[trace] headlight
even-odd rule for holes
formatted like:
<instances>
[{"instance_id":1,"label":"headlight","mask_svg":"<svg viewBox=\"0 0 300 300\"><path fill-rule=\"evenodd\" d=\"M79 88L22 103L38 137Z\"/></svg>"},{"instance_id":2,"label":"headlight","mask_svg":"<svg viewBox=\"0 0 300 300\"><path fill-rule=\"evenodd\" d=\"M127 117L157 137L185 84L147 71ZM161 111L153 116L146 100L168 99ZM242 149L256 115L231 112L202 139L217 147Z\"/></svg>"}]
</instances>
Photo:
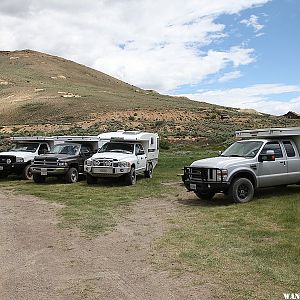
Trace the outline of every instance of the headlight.
<instances>
[{"instance_id":1,"label":"headlight","mask_svg":"<svg viewBox=\"0 0 300 300\"><path fill-rule=\"evenodd\" d=\"M58 161L58 166L64 167L68 165L66 162Z\"/></svg>"},{"instance_id":2,"label":"headlight","mask_svg":"<svg viewBox=\"0 0 300 300\"><path fill-rule=\"evenodd\" d=\"M23 163L24 162L24 158L18 157L16 157L16 162L19 163ZM9 159L6 161L10 160L10 162L9 163L7 162L8 164L12 162L11 161L10 159Z\"/></svg>"},{"instance_id":3,"label":"headlight","mask_svg":"<svg viewBox=\"0 0 300 300\"><path fill-rule=\"evenodd\" d=\"M217 181L221 181L223 178L223 181L227 181L228 175L228 170L226 169L219 169L221 170L217 170Z\"/></svg>"},{"instance_id":4,"label":"headlight","mask_svg":"<svg viewBox=\"0 0 300 300\"><path fill-rule=\"evenodd\" d=\"M87 166L92 166L92 160L86 160L85 163Z\"/></svg>"},{"instance_id":5,"label":"headlight","mask_svg":"<svg viewBox=\"0 0 300 300\"><path fill-rule=\"evenodd\" d=\"M130 167L130 163L128 162L118 162L118 166L121 167Z\"/></svg>"}]
</instances>

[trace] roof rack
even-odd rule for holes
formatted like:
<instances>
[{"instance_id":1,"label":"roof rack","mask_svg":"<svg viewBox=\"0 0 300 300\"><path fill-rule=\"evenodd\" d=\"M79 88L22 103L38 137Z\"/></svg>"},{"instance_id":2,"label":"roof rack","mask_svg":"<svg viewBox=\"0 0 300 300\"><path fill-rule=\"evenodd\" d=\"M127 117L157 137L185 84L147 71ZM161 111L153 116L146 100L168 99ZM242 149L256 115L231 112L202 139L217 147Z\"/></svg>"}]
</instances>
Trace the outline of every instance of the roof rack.
<instances>
[{"instance_id":1,"label":"roof rack","mask_svg":"<svg viewBox=\"0 0 300 300\"><path fill-rule=\"evenodd\" d=\"M259 137L266 138L275 137L294 136L300 136L300 127L288 127L286 128L278 128L258 129L250 130L236 131L235 133L236 137L244 138L255 137Z\"/></svg>"}]
</instances>

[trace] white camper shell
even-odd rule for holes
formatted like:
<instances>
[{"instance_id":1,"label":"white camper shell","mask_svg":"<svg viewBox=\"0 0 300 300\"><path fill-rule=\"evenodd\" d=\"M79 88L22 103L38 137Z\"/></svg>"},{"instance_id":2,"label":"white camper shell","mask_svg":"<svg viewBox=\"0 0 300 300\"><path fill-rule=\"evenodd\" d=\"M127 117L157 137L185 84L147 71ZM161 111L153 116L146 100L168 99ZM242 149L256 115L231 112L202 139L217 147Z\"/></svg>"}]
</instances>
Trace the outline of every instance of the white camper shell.
<instances>
[{"instance_id":1,"label":"white camper shell","mask_svg":"<svg viewBox=\"0 0 300 300\"><path fill-rule=\"evenodd\" d=\"M102 146L97 153L85 162L85 171L87 174L87 181L89 185L97 182L97 178L104 177L119 177L123 176L127 184L131 185L136 183L136 174L144 174L147 178L152 178L153 170L158 163L159 147L159 138L158 134L138 131L122 131L104 133L99 135L100 143Z\"/></svg>"},{"instance_id":2,"label":"white camper shell","mask_svg":"<svg viewBox=\"0 0 300 300\"><path fill-rule=\"evenodd\" d=\"M30 137L12 137L11 139L15 145L10 151L0 153L0 177L4 178L11 174L21 175L25 179L31 179L32 177L30 167L33 161L35 156L48 152L55 142L53 137L37 136Z\"/></svg>"}]
</instances>

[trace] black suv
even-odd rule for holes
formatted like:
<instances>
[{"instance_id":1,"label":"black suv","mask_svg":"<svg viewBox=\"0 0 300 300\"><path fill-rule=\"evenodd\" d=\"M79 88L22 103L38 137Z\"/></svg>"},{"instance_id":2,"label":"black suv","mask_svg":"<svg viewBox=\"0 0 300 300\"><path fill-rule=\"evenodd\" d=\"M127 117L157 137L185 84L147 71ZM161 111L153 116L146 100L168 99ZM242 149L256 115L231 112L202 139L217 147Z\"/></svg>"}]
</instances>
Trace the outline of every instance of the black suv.
<instances>
[{"instance_id":1,"label":"black suv","mask_svg":"<svg viewBox=\"0 0 300 300\"><path fill-rule=\"evenodd\" d=\"M54 146L49 153L42 155L36 156L31 167L31 171L33 175L34 182L39 183L44 183L47 177L63 177L66 183L74 183L78 181L79 175L83 175L84 169L84 161L93 155L93 151L92 151L90 146L86 144L72 143L61 143Z\"/></svg>"}]
</instances>

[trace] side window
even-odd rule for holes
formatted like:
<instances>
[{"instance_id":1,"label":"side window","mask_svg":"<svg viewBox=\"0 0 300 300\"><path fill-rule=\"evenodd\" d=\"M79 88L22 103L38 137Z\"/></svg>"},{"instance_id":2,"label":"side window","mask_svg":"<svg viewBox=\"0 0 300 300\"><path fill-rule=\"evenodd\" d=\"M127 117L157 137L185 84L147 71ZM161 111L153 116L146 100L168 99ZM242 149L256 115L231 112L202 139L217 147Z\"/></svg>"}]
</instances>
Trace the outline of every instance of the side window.
<instances>
[{"instance_id":1,"label":"side window","mask_svg":"<svg viewBox=\"0 0 300 300\"><path fill-rule=\"evenodd\" d=\"M48 145L46 144L41 144L39 149L38 154L43 154L47 153L49 149L48 150Z\"/></svg>"},{"instance_id":2,"label":"side window","mask_svg":"<svg viewBox=\"0 0 300 300\"><path fill-rule=\"evenodd\" d=\"M283 155L279 142L268 142L263 148L261 152L261 154L266 154L268 150L273 150L275 154L275 158L282 158L283 156Z\"/></svg>"},{"instance_id":3,"label":"side window","mask_svg":"<svg viewBox=\"0 0 300 300\"><path fill-rule=\"evenodd\" d=\"M152 136L150 140L150 145L153 145L154 143L154 138Z\"/></svg>"},{"instance_id":4,"label":"side window","mask_svg":"<svg viewBox=\"0 0 300 300\"><path fill-rule=\"evenodd\" d=\"M84 145L81 147L81 152L82 154L86 154L91 153L91 150L88 146Z\"/></svg>"},{"instance_id":5,"label":"side window","mask_svg":"<svg viewBox=\"0 0 300 300\"><path fill-rule=\"evenodd\" d=\"M283 144L288 158L289 157L295 157L296 155L294 148L291 142L289 141L283 141Z\"/></svg>"},{"instance_id":6,"label":"side window","mask_svg":"<svg viewBox=\"0 0 300 300\"><path fill-rule=\"evenodd\" d=\"M140 151L144 151L143 146L141 144L137 144L136 147L135 155L136 154L137 156Z\"/></svg>"}]
</instances>

